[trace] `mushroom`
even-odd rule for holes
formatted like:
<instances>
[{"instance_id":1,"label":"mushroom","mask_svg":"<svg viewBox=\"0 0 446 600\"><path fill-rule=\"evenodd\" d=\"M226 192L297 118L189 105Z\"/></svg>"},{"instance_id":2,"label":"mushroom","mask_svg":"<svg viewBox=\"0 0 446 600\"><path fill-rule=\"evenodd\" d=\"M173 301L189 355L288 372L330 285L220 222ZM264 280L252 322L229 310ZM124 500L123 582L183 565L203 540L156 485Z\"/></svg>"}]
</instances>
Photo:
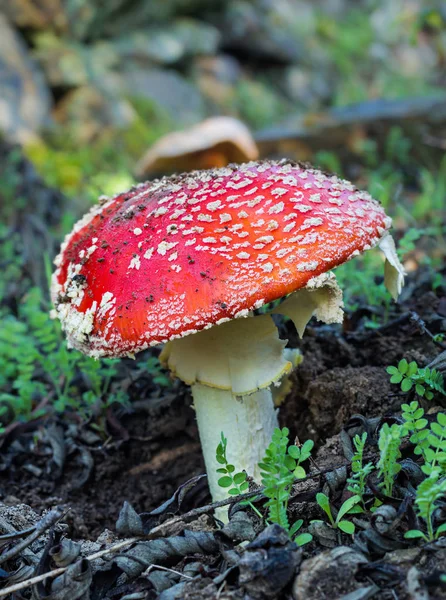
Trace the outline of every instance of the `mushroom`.
<instances>
[{"instance_id":1,"label":"mushroom","mask_svg":"<svg viewBox=\"0 0 446 600\"><path fill-rule=\"evenodd\" d=\"M312 315L328 323L342 322L342 294L330 269L379 244L386 258L385 282L395 299L401 290L404 273L388 230L392 222L378 202L346 181L307 166L285 161L269 162L264 161L181 175L141 184L110 199L104 197L74 228L62 245L52 283L52 300L70 345L93 357L128 356L157 344L165 344L160 359L173 373L191 387L210 489L214 500L226 493L219 489L215 453L222 430L228 439L228 459L239 470L243 469L258 482L260 477L258 466L278 421L271 390L298 362L279 337L271 314L253 315L255 310L277 298L287 297L273 312L287 315L294 321L300 336Z\"/></svg>"},{"instance_id":2,"label":"mushroom","mask_svg":"<svg viewBox=\"0 0 446 600\"><path fill-rule=\"evenodd\" d=\"M230 117L220 116L207 119L189 129L168 134L157 141L148 151L137 164L135 171L139 177L146 177L154 174L187 171L194 169L207 169L213 167L223 167L230 163L241 163L258 158L258 150L254 140L248 128L240 120Z\"/></svg>"}]
</instances>

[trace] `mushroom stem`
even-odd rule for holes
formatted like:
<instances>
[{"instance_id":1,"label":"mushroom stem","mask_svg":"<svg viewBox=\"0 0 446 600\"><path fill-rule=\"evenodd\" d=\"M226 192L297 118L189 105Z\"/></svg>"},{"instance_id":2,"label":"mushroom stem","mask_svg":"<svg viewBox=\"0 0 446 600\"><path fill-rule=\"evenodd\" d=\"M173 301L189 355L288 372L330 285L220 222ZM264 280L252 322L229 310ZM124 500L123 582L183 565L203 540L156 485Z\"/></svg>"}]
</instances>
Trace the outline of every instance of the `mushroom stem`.
<instances>
[{"instance_id":1,"label":"mushroom stem","mask_svg":"<svg viewBox=\"0 0 446 600\"><path fill-rule=\"evenodd\" d=\"M234 465L237 472L244 470L258 483L260 483L260 472L258 464L265 454L265 448L269 445L273 431L278 425L277 416L270 389L263 389L246 396L235 396L230 391L213 388L200 384L193 384L192 392L201 442L208 478L209 487L214 501L218 501L227 497L227 489L218 486L218 479L222 476L215 471L220 467L216 459L216 450L223 432L228 441L227 446L227 458L229 463Z\"/></svg>"}]
</instances>

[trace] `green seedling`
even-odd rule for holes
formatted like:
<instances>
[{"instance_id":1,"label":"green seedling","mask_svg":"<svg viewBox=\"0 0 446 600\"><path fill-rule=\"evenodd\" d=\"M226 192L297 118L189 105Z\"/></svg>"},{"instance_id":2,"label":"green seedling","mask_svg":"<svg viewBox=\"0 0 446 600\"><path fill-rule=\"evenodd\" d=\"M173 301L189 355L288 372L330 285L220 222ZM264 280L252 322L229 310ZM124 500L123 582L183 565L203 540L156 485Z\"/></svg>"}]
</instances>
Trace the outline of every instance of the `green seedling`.
<instances>
[{"instance_id":1,"label":"green seedling","mask_svg":"<svg viewBox=\"0 0 446 600\"><path fill-rule=\"evenodd\" d=\"M227 438L225 437L223 432L221 432L221 439L216 450L216 460L222 466L217 469L217 473L222 475L218 480L218 485L223 488L227 488L228 494L233 496L242 494L248 491L249 485L246 472L235 472L235 466L229 463L227 459ZM247 500L242 502L243 504L250 507L261 519L264 519L262 515L253 504L252 500Z\"/></svg>"},{"instance_id":2,"label":"green seedling","mask_svg":"<svg viewBox=\"0 0 446 600\"><path fill-rule=\"evenodd\" d=\"M300 547L312 541L313 537L311 533L302 533L298 535L297 534L303 524L303 519L298 519L300 520L295 521L293 525L291 526L289 531L289 535L294 541Z\"/></svg>"},{"instance_id":3,"label":"green seedling","mask_svg":"<svg viewBox=\"0 0 446 600\"><path fill-rule=\"evenodd\" d=\"M48 315L48 307L39 288L31 288L19 307L18 317L6 312L0 313L2 324L0 331L0 389L4 390L0 395L0 423L13 418L25 421L41 416L51 409L61 413L70 407L85 419L89 418L98 404L105 407L115 403L126 404L128 400L127 395L122 392L110 391L111 379L116 375L118 360L104 359L97 361L73 350L69 350L61 334L59 323L50 319ZM52 399L50 403L44 403L38 408L44 398ZM79 384L88 389L81 393Z\"/></svg>"},{"instance_id":4,"label":"green seedling","mask_svg":"<svg viewBox=\"0 0 446 600\"><path fill-rule=\"evenodd\" d=\"M438 371L429 367L419 368L415 361L408 363L407 359L402 359L397 366L389 366L386 370L391 375L390 382L394 384L400 384L402 392L409 392L413 387L418 395L429 400L433 398L435 391L445 396L444 382L442 374Z\"/></svg>"},{"instance_id":5,"label":"green seedling","mask_svg":"<svg viewBox=\"0 0 446 600\"><path fill-rule=\"evenodd\" d=\"M311 440L307 440L302 446L289 445L289 432L287 428L274 430L271 442L265 452L265 456L259 464L261 471L262 483L264 487L263 493L268 499L266 503L268 510L268 522L277 523L285 529L292 536L298 531L302 524L298 521L291 526L288 519L288 505L293 483L297 480L305 477L306 473L301 463L309 458L314 444ZM311 534L300 534L295 540L297 544L302 545L312 540Z\"/></svg>"},{"instance_id":6,"label":"green seedling","mask_svg":"<svg viewBox=\"0 0 446 600\"><path fill-rule=\"evenodd\" d=\"M437 508L437 502L445 497L446 493L446 479L439 479L439 473L435 471L417 486L415 501L418 516L423 520L426 525L427 534L417 529L406 532L405 537L408 539L422 539L427 542L433 542L446 533L446 523L441 524L438 528L434 529L433 518L435 509Z\"/></svg>"},{"instance_id":7,"label":"green seedling","mask_svg":"<svg viewBox=\"0 0 446 600\"><path fill-rule=\"evenodd\" d=\"M361 499L359 495L350 496L341 506L335 519L333 516L331 506L328 496L323 493L319 493L315 495L317 503L327 516L329 521L329 525L334 529L338 529L349 535L353 535L355 531L355 525L350 521L343 519L343 517L349 514L354 514L358 512L357 506ZM322 523L322 520L314 520L313 523Z\"/></svg>"},{"instance_id":8,"label":"green seedling","mask_svg":"<svg viewBox=\"0 0 446 600\"><path fill-rule=\"evenodd\" d=\"M305 477L306 473L301 463L305 462L310 456L313 445L312 441L308 440L301 446L289 445L289 432L287 428L274 430L271 442L265 452L265 456L259 464L261 471L262 483L265 487L262 491L267 498L265 505L268 510L267 522L276 523L285 529L298 546L302 546L312 540L312 535L308 533L297 534L303 524L303 520L298 520L291 526L289 522L287 511L293 483L297 480ZM227 440L222 431L220 442L216 450L216 460L221 465L216 471L223 476L217 481L221 488L227 488L229 496L242 494L248 490L249 486L245 472L235 472L235 467L227 462ZM260 518L264 518L249 499L242 503L250 506Z\"/></svg>"},{"instance_id":9,"label":"green seedling","mask_svg":"<svg viewBox=\"0 0 446 600\"><path fill-rule=\"evenodd\" d=\"M414 454L422 456L424 463L421 467L422 471L429 476L436 470L441 474L446 473L446 416L443 412L436 415L437 420L432 422L428 428L428 420L424 418L424 412L423 408L419 406L417 401L414 401L409 404L402 404L402 416L404 420L403 429L404 435L410 435L410 442L415 445Z\"/></svg>"},{"instance_id":10,"label":"green seedling","mask_svg":"<svg viewBox=\"0 0 446 600\"><path fill-rule=\"evenodd\" d=\"M363 464L363 457L364 449L367 437L367 433L364 432L361 437L357 434L353 439L353 444L356 450L352 458L352 463L351 467L352 471L352 477L347 480L348 485L347 489L355 495L359 496L362 507L365 511L365 502L364 498L366 491L367 480L374 467L372 463Z\"/></svg>"},{"instance_id":11,"label":"green seedling","mask_svg":"<svg viewBox=\"0 0 446 600\"><path fill-rule=\"evenodd\" d=\"M382 480L379 487L383 488L385 494L391 498L392 494L395 477L401 469L401 465L397 462L401 457L400 447L403 435L403 426L396 424L390 426L385 422L381 428L378 443L380 453L380 457L377 466L379 475Z\"/></svg>"}]
</instances>

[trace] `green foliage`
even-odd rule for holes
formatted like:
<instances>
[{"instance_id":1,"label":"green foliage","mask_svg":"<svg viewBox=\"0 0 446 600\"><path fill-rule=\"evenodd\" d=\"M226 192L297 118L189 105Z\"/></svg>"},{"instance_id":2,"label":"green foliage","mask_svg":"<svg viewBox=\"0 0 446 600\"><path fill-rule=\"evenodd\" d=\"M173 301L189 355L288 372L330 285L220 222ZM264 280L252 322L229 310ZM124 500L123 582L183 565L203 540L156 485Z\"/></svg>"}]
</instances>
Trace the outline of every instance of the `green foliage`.
<instances>
[{"instance_id":1,"label":"green foliage","mask_svg":"<svg viewBox=\"0 0 446 600\"><path fill-rule=\"evenodd\" d=\"M414 387L417 394L422 397L426 397L430 401L433 397L435 392L445 395L444 382L442 374L438 371L427 367L420 369L415 361L408 363L407 359L403 359L399 362L397 367L391 365L387 369L387 373L391 374L390 383L399 384L403 392L408 392Z\"/></svg>"},{"instance_id":2,"label":"green foliage","mask_svg":"<svg viewBox=\"0 0 446 600\"><path fill-rule=\"evenodd\" d=\"M115 402L126 403L127 397L122 393L110 393L109 388L110 380L116 373L117 360L105 359L97 361L76 351L69 350L62 335L58 321L50 320L47 307L38 288L32 288L26 296L19 308L18 316L4 313L0 315L2 326L0 330L0 389L7 390L0 394L0 402L3 406L2 415L5 419L11 410L15 419L28 420L42 414L42 410L36 411L36 406L46 398L51 400L50 406L61 413L69 407L78 412L86 419L98 401L105 406ZM86 390L80 397L79 381Z\"/></svg>"},{"instance_id":3,"label":"green foliage","mask_svg":"<svg viewBox=\"0 0 446 600\"><path fill-rule=\"evenodd\" d=\"M235 466L229 463L227 459L227 438L225 437L223 432L221 432L221 440L216 450L216 460L221 466L216 472L223 475L218 481L218 485L223 488L230 488L227 490L229 495L238 495L248 491L249 485L246 472L235 472ZM260 519L264 519L262 515L255 506L253 500L245 500L240 503L242 505L248 506L258 515Z\"/></svg>"},{"instance_id":4,"label":"green foliage","mask_svg":"<svg viewBox=\"0 0 446 600\"><path fill-rule=\"evenodd\" d=\"M439 168L437 172L433 172L431 168L422 168L420 179L420 191L411 209L411 213L414 219L418 221L423 221L438 226L444 225L444 199L446 196L446 155L442 160Z\"/></svg>"},{"instance_id":5,"label":"green foliage","mask_svg":"<svg viewBox=\"0 0 446 600\"><path fill-rule=\"evenodd\" d=\"M416 242L425 235L426 230L422 229L408 228L398 243L397 250L397 254L400 260L403 260L405 256L416 249L415 241Z\"/></svg>"},{"instance_id":6,"label":"green foliage","mask_svg":"<svg viewBox=\"0 0 446 600\"><path fill-rule=\"evenodd\" d=\"M284 100L279 97L271 88L271 86L261 81L249 79L243 79L235 86L235 96L232 102L232 109L237 111L242 119L254 128L261 128L267 126L276 121L287 113Z\"/></svg>"},{"instance_id":7,"label":"green foliage","mask_svg":"<svg viewBox=\"0 0 446 600\"><path fill-rule=\"evenodd\" d=\"M410 434L410 442L415 445L414 454L422 456L424 463L421 468L426 475L430 476L433 472L437 472L442 475L446 474L446 415L443 413L436 414L437 420L432 422L428 428L428 421L423 417L424 413L423 407L419 407L417 400L408 404L402 404L402 416L404 420L403 429L403 435Z\"/></svg>"},{"instance_id":8,"label":"green foliage","mask_svg":"<svg viewBox=\"0 0 446 600\"><path fill-rule=\"evenodd\" d=\"M301 446L289 445L289 432L287 428L274 430L271 442L265 452L265 456L259 464L261 471L262 484L264 488L263 493L268 499L266 503L268 510L268 521L277 523L290 533L296 531L299 527L295 524L290 528L287 511L293 483L298 479L305 477L305 471L301 464L310 457L313 444L312 440L308 440ZM297 543L306 543L302 537ZM305 539L309 540L308 535Z\"/></svg>"},{"instance_id":9,"label":"green foliage","mask_svg":"<svg viewBox=\"0 0 446 600\"><path fill-rule=\"evenodd\" d=\"M357 309L360 304L360 300L365 301L366 304L375 307L383 306L386 314L391 302L391 298L383 283L376 283L376 278L382 277L383 271L381 258L377 252L368 252L354 260L346 262L336 269L336 275L339 284L345 293L344 299L347 309L352 311Z\"/></svg>"},{"instance_id":10,"label":"green foliage","mask_svg":"<svg viewBox=\"0 0 446 600\"><path fill-rule=\"evenodd\" d=\"M351 467L352 471L352 477L347 480L348 485L347 489L360 498L361 505L365 508L365 503L364 498L366 491L367 478L374 468L372 463L363 464L363 459L364 449L367 437L367 433L364 432L361 437L357 434L353 439L353 443L356 450L352 458L352 463Z\"/></svg>"},{"instance_id":11,"label":"green foliage","mask_svg":"<svg viewBox=\"0 0 446 600\"><path fill-rule=\"evenodd\" d=\"M238 495L246 492L249 488L249 484L247 480L247 476L245 472L235 472L235 466L229 463L227 459L227 438L225 437L223 432L221 432L221 440L216 449L216 460L221 466L216 472L223 475L218 481L219 486L223 488L228 488L228 494L233 495Z\"/></svg>"},{"instance_id":12,"label":"green foliage","mask_svg":"<svg viewBox=\"0 0 446 600\"><path fill-rule=\"evenodd\" d=\"M16 283L22 276L23 262L23 253L17 251L22 246L19 234L13 232L0 221L0 301L5 298L9 289L17 285ZM1 197L0 204L1 206Z\"/></svg>"},{"instance_id":13,"label":"green foliage","mask_svg":"<svg viewBox=\"0 0 446 600\"><path fill-rule=\"evenodd\" d=\"M410 434L410 442L415 445L414 452L417 455L422 455L426 462L425 450L429 447L428 435L428 431L426 428L428 421L423 416L425 411L419 405L417 401L414 401L409 404L402 404L402 418L404 419L403 430L403 434L406 435Z\"/></svg>"},{"instance_id":14,"label":"green foliage","mask_svg":"<svg viewBox=\"0 0 446 600\"><path fill-rule=\"evenodd\" d=\"M159 386L164 388L168 388L172 387L172 381L163 369L160 364L158 358L151 356L145 361L141 361L138 366L140 372L150 373L153 383Z\"/></svg>"},{"instance_id":15,"label":"green foliage","mask_svg":"<svg viewBox=\"0 0 446 600\"><path fill-rule=\"evenodd\" d=\"M401 457L400 446L403 434L403 429L401 425L395 424L389 427L388 423L384 423L381 429L378 444L380 452L380 457L377 466L379 475L382 479L380 486L384 489L384 493L390 497L392 493L395 477L401 469L401 465L397 462Z\"/></svg>"},{"instance_id":16,"label":"green foliage","mask_svg":"<svg viewBox=\"0 0 446 600\"><path fill-rule=\"evenodd\" d=\"M265 452L265 456L259 464L261 471L262 482L264 486L263 493L268 499L265 505L268 509L268 522L276 523L285 529L300 547L312 540L311 534L305 533L296 536L304 521L298 520L290 527L287 511L293 483L297 480L305 477L306 473L302 465L310 456L314 443L309 439L301 446L289 445L289 430L285 428L281 429L276 428L273 434L271 442ZM227 461L227 439L222 432L220 442L216 450L216 460L222 466L216 471L223 476L217 481L221 488L228 488L229 495L238 495L247 491L249 486L245 472L236 472L234 466ZM244 503L249 505L262 519L262 515L249 500Z\"/></svg>"},{"instance_id":17,"label":"green foliage","mask_svg":"<svg viewBox=\"0 0 446 600\"><path fill-rule=\"evenodd\" d=\"M335 519L333 516L329 498L323 493L318 493L316 496L316 500L318 504L328 517L330 526L334 529L339 529L345 533L353 535L355 531L355 525L350 521L343 519L344 516L358 512L356 509L358 504L361 500L360 496L356 495L352 496L345 501L341 506ZM317 520L312 522L318 522Z\"/></svg>"},{"instance_id":18,"label":"green foliage","mask_svg":"<svg viewBox=\"0 0 446 600\"><path fill-rule=\"evenodd\" d=\"M433 517L438 501L444 499L446 492L446 478L441 479L439 474L436 470L428 477L418 485L416 492L415 505L416 503L418 516L425 522L427 530L427 535L419 530L409 530L405 535L406 538L412 539L421 538L428 542L436 540L446 532L446 523L444 523L434 530ZM446 423L446 415L444 415Z\"/></svg>"}]
</instances>

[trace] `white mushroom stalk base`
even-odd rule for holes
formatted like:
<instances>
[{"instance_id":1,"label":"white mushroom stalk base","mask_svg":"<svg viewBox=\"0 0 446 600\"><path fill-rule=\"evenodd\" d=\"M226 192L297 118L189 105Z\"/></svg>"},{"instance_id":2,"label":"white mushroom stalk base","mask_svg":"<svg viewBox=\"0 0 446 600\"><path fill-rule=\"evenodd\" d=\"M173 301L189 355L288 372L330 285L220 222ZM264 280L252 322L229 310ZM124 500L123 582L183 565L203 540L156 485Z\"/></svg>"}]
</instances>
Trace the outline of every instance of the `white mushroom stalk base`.
<instances>
[{"instance_id":1,"label":"white mushroom stalk base","mask_svg":"<svg viewBox=\"0 0 446 600\"><path fill-rule=\"evenodd\" d=\"M244 471L254 479L256 483L260 483L260 471L258 464L264 456L266 447L269 445L273 431L278 426L277 412L274 406L270 389L263 389L247 396L235 396L229 391L213 388L196 383L192 388L192 392L203 453L205 461L209 487L214 501L222 500L228 497L227 488L223 488L218 485L218 479L223 476L217 473L217 469L222 466L216 462L216 449L220 441L221 431L227 439L227 458L229 463L235 465L237 471Z\"/></svg>"}]
</instances>

